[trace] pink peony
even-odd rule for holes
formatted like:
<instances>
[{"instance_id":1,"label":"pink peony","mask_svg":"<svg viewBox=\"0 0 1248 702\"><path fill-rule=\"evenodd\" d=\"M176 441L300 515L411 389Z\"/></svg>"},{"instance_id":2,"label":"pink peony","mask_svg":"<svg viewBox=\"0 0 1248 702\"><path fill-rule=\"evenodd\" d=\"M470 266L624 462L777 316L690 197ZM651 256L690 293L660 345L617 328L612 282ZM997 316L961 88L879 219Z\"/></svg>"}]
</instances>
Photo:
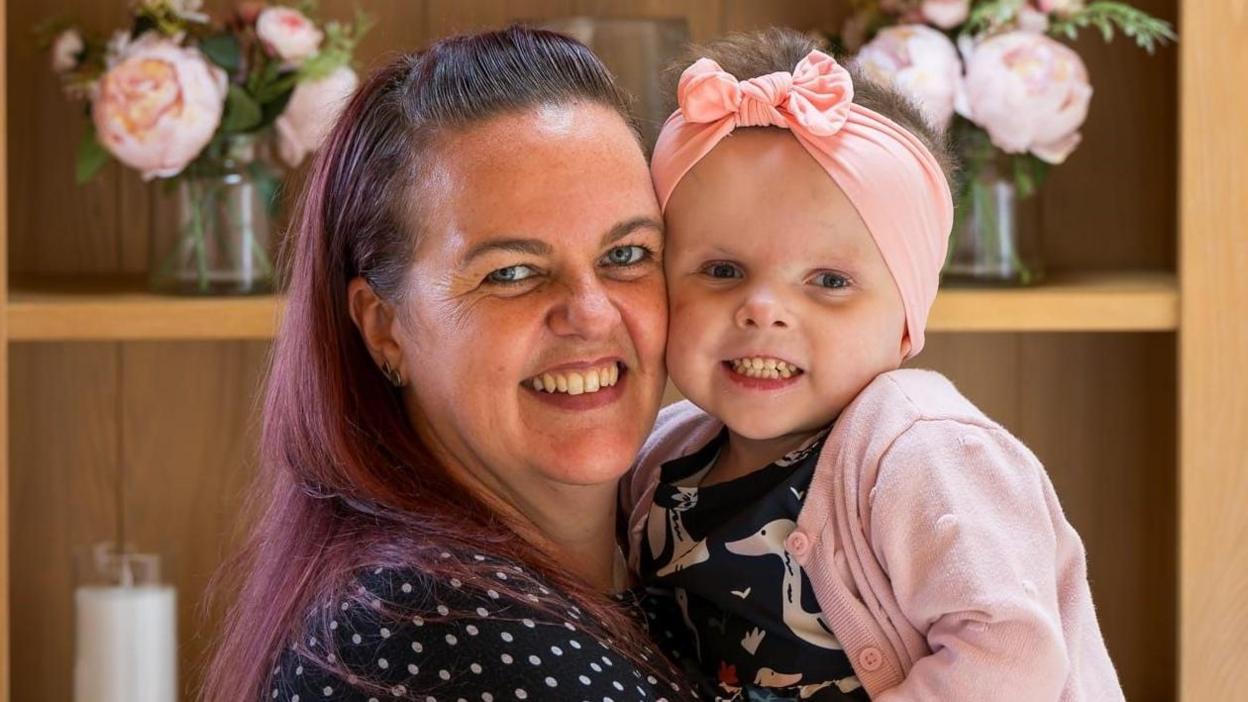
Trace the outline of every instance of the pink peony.
<instances>
[{"instance_id":1,"label":"pink peony","mask_svg":"<svg viewBox=\"0 0 1248 702\"><path fill-rule=\"evenodd\" d=\"M275 122L278 138L279 155L292 168L297 166L307 154L319 148L358 84L357 76L351 68L342 66L326 77L318 80L301 82L297 84L285 109Z\"/></svg>"},{"instance_id":2,"label":"pink peony","mask_svg":"<svg viewBox=\"0 0 1248 702\"><path fill-rule=\"evenodd\" d=\"M140 171L145 180L176 175L195 158L210 140L221 120L227 87L227 76L221 69L210 64L197 49L182 47L154 33L148 33L126 47L124 56L100 78L92 114L98 139L105 148L123 163Z\"/></svg>"},{"instance_id":3,"label":"pink peony","mask_svg":"<svg viewBox=\"0 0 1248 702\"><path fill-rule=\"evenodd\" d=\"M928 22L943 29L950 29L966 21L968 17L970 8L970 0L923 0L921 7L922 17Z\"/></svg>"},{"instance_id":4,"label":"pink peony","mask_svg":"<svg viewBox=\"0 0 1248 702\"><path fill-rule=\"evenodd\" d=\"M275 6L264 9L256 19L256 34L268 50L287 62L297 64L314 55L318 51L323 35L313 22L300 12L292 8Z\"/></svg>"},{"instance_id":5,"label":"pink peony","mask_svg":"<svg viewBox=\"0 0 1248 702\"><path fill-rule=\"evenodd\" d=\"M1039 10L1045 13L1056 13L1063 16L1067 16L1082 11L1085 7L1085 0L1034 0Z\"/></svg>"},{"instance_id":6,"label":"pink peony","mask_svg":"<svg viewBox=\"0 0 1248 702\"><path fill-rule=\"evenodd\" d=\"M900 25L883 29L857 55L857 62L868 78L885 85L891 85L916 102L932 125L942 129L947 126L954 112L954 101L962 82L962 65L956 47L943 33L924 25Z\"/></svg>"},{"instance_id":7,"label":"pink peony","mask_svg":"<svg viewBox=\"0 0 1248 702\"><path fill-rule=\"evenodd\" d=\"M968 58L965 83L957 101L958 112L985 129L994 145L1008 153L1030 152L1045 161L1056 164L1064 161L1080 142L1079 130L1086 118L1092 92L1084 64L1072 49L1044 35L1015 31L991 37L972 49Z\"/></svg>"},{"instance_id":8,"label":"pink peony","mask_svg":"<svg viewBox=\"0 0 1248 702\"><path fill-rule=\"evenodd\" d=\"M53 71L58 74L66 73L73 70L77 67L80 54L85 48L85 44L81 34L75 29L71 28L65 30L58 34L53 43L51 51L51 63Z\"/></svg>"},{"instance_id":9,"label":"pink peony","mask_svg":"<svg viewBox=\"0 0 1248 702\"><path fill-rule=\"evenodd\" d=\"M1049 18L1048 14L1029 5L1024 5L1019 9L1017 23L1017 28L1023 31L1043 34L1047 32L1049 28Z\"/></svg>"}]
</instances>

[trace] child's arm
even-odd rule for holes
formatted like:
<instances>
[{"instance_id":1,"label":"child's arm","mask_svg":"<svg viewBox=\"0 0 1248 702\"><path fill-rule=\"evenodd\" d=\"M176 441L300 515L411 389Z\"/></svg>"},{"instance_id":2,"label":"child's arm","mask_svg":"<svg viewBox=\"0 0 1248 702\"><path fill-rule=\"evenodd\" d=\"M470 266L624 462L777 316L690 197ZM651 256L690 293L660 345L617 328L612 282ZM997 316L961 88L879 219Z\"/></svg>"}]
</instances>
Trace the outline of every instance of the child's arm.
<instances>
[{"instance_id":1,"label":"child's arm","mask_svg":"<svg viewBox=\"0 0 1248 702\"><path fill-rule=\"evenodd\" d=\"M916 629L925 632L931 654L917 661L902 684L877 696L880 702L929 700L990 701L1121 700L1123 695L1099 632L1086 579L1085 552L1078 536L1066 520L1042 466L1022 444L1000 428L950 420L921 421L903 434L883 457L871 496L870 537L877 558L888 574L899 606Z\"/></svg>"}]
</instances>

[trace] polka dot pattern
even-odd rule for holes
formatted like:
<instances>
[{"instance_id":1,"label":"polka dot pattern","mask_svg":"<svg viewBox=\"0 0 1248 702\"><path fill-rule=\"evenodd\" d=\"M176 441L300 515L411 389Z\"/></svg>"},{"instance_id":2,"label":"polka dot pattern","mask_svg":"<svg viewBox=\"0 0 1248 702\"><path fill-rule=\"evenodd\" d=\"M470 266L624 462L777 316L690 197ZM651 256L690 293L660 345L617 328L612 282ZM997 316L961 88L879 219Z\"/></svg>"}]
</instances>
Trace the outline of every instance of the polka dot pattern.
<instances>
[{"instance_id":1,"label":"polka dot pattern","mask_svg":"<svg viewBox=\"0 0 1248 702\"><path fill-rule=\"evenodd\" d=\"M499 587L541 590L540 603L553 604L554 616L537 608L532 591L515 598L494 588L475 589L473 583L460 581L433 582L428 574L411 570L365 569L353 599L332 607L334 618L328 625L313 618L299 640L311 642L306 648L283 647L266 698L283 702L322 700L341 702L381 702L385 700L432 700L436 702L540 700L554 702L628 702L666 699L676 702L698 699L694 693L672 695L671 688L614 651L611 640L595 638L596 624L571 602L562 602L549 588L533 584L524 569L485 556L466 554L462 560L489 561L493 568L484 574ZM323 639L331 636L337 656L331 660L327 645L308 635L315 632ZM622 686L622 678L639 684ZM572 627L565 617L576 620Z\"/></svg>"}]
</instances>

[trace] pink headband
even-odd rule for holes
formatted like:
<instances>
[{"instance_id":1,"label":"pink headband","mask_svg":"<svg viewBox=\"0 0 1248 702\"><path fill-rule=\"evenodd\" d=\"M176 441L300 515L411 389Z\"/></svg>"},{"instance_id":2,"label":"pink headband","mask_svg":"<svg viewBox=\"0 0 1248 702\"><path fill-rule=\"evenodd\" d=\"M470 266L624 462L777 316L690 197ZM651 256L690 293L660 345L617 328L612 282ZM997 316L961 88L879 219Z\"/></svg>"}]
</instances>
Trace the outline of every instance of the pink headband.
<instances>
[{"instance_id":1,"label":"pink headband","mask_svg":"<svg viewBox=\"0 0 1248 702\"><path fill-rule=\"evenodd\" d=\"M789 129L847 196L868 228L899 289L905 310L912 357L923 348L925 323L937 291L954 215L950 188L935 157L914 135L876 112L853 103L853 86L849 73L829 55L814 50L799 63L792 74L782 71L740 82L711 59L701 58L683 72L678 89L679 108L666 122L655 145L651 166L658 199L663 210L679 181L725 137L738 127L775 126Z\"/></svg>"}]
</instances>

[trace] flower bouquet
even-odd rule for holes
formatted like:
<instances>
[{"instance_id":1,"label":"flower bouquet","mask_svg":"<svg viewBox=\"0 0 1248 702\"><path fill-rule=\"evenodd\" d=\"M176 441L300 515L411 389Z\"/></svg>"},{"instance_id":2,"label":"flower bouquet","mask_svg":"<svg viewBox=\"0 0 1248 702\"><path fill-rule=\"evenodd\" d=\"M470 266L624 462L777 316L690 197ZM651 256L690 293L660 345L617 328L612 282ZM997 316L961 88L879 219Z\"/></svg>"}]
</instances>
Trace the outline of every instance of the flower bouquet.
<instances>
[{"instance_id":1,"label":"flower bouquet","mask_svg":"<svg viewBox=\"0 0 1248 702\"><path fill-rule=\"evenodd\" d=\"M291 169L319 146L359 81L351 65L355 44L368 28L369 18L359 14L352 23L312 21L313 5L306 2L296 7L261 1L241 1L223 24L217 24L200 9L202 0L138 0L132 7L133 24L107 38L90 36L68 21L48 22L40 30L67 97L84 102L89 124L77 150L77 182L89 181L110 158L139 171L144 180L163 179L178 196L180 223L176 231L153 230L150 284L157 291L194 294L269 292L273 286L268 223L278 200L280 177L268 158L274 140L281 160Z\"/></svg>"},{"instance_id":2,"label":"flower bouquet","mask_svg":"<svg viewBox=\"0 0 1248 702\"><path fill-rule=\"evenodd\" d=\"M975 282L1030 284L1043 277L1035 243L1020 239L1018 208L1039 189L1050 166L1060 164L1077 148L1093 91L1085 65L1077 53L1059 39L1074 40L1082 29L1097 29L1108 42L1120 31L1148 52L1177 37L1170 25L1124 3L1102 0L858 0L838 39L842 49L856 53L857 62L871 79L891 84L912 98L935 127L948 128L962 167L961 185L956 190L957 216L945 268L945 277Z\"/></svg>"}]
</instances>

